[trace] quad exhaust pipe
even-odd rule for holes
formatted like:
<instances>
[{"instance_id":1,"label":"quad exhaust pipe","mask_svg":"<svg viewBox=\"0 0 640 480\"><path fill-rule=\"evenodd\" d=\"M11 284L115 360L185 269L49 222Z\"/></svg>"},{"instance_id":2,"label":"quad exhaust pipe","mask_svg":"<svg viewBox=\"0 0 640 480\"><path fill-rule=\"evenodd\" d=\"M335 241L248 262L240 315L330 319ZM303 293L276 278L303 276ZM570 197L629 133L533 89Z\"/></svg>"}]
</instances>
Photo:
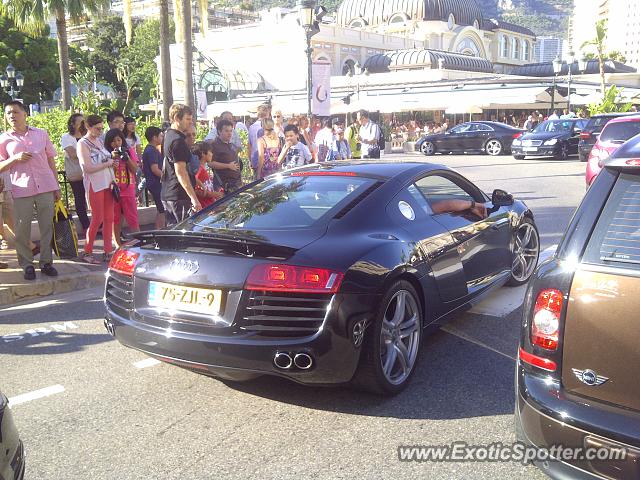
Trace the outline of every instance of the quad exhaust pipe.
<instances>
[{"instance_id":1,"label":"quad exhaust pipe","mask_svg":"<svg viewBox=\"0 0 640 480\"><path fill-rule=\"evenodd\" d=\"M274 357L274 365L281 370L288 370L295 366L297 368L301 370L307 370L311 368L313 364L313 358L309 354L301 352L294 355L293 356L287 352L277 352Z\"/></svg>"}]
</instances>

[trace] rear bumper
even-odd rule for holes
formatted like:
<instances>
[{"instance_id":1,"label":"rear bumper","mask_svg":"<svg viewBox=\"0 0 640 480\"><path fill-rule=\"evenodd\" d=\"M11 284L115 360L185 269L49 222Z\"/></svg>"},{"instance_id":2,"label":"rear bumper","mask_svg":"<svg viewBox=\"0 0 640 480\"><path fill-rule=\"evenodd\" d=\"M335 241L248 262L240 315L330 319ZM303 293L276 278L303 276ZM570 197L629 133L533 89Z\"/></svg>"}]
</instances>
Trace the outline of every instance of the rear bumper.
<instances>
[{"instance_id":1,"label":"rear bumper","mask_svg":"<svg viewBox=\"0 0 640 480\"><path fill-rule=\"evenodd\" d=\"M552 461L537 464L547 475L557 479L571 479L640 478L640 414L567 394L560 386L518 365L516 379L516 424L522 427L525 442L536 447L550 448L555 445L571 447L585 448L599 444L607 449L627 448L627 460L598 462L586 460Z\"/></svg>"},{"instance_id":2,"label":"rear bumper","mask_svg":"<svg viewBox=\"0 0 640 480\"><path fill-rule=\"evenodd\" d=\"M315 334L300 338L270 338L247 334L211 334L176 332L135 321L135 312L128 319L107 308L105 323L110 333L123 345L143 352L160 360L212 375L234 380L242 380L261 375L277 375L305 384L336 384L349 382L355 373L360 355L360 347L356 345L352 333L354 324L364 319L372 320L373 313L348 315L349 306L368 304L373 312L379 301L379 297L375 295L353 295L350 300L347 295L342 300L340 310L329 312L323 328ZM277 367L274 363L275 354L283 352L293 357L298 353L305 353L314 360L311 368L304 370L293 366L287 369Z\"/></svg>"}]
</instances>

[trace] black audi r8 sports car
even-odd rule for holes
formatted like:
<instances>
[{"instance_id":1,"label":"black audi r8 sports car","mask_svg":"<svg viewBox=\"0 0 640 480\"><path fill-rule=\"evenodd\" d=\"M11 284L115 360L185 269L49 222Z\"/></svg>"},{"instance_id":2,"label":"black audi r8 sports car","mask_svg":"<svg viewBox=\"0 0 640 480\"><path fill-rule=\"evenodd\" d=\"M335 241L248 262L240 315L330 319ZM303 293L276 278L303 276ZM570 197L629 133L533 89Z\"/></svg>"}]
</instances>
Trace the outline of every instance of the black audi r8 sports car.
<instances>
[{"instance_id":1,"label":"black audi r8 sports car","mask_svg":"<svg viewBox=\"0 0 640 480\"><path fill-rule=\"evenodd\" d=\"M419 139L416 145L416 149L428 157L437 153L470 153L479 152L494 156L504 154L510 151L513 140L523 134L525 131L503 123L486 121L475 121L460 124L443 133L426 135Z\"/></svg>"},{"instance_id":2,"label":"black audi r8 sports car","mask_svg":"<svg viewBox=\"0 0 640 480\"><path fill-rule=\"evenodd\" d=\"M395 394L405 387L413 371L424 333L444 323L449 313L466 307L497 286L526 283L537 265L540 241L531 210L502 190L493 191L492 199L464 177L445 166L422 163L341 162L312 165L274 175L238 190L170 230L143 232L116 252L109 266L105 295L107 330L123 344L165 361L210 375L233 380L244 380L262 375L279 375L304 384L354 383L361 388L384 394Z\"/></svg>"}]
</instances>

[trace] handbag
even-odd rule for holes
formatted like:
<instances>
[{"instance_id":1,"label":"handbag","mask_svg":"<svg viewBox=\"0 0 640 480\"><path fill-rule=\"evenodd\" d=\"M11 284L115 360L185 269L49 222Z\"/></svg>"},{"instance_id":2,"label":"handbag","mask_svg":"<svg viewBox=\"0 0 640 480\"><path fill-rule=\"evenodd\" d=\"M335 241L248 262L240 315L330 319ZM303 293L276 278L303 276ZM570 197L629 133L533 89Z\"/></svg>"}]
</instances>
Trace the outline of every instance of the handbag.
<instances>
[{"instance_id":1,"label":"handbag","mask_svg":"<svg viewBox=\"0 0 640 480\"><path fill-rule=\"evenodd\" d=\"M61 200L57 200L54 205L52 248L55 254L62 259L69 259L78 257L78 241L76 229L74 224Z\"/></svg>"}]
</instances>

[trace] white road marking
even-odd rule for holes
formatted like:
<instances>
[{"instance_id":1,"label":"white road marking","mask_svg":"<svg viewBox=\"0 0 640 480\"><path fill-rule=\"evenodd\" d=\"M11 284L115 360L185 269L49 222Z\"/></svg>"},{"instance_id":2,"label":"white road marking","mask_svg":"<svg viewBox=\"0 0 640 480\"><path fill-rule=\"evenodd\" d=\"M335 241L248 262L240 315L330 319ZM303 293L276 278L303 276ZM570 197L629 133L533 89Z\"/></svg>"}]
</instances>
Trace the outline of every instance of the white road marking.
<instances>
[{"instance_id":1,"label":"white road marking","mask_svg":"<svg viewBox=\"0 0 640 480\"><path fill-rule=\"evenodd\" d=\"M55 385L48 387L16 396L8 399L10 407L49 396L55 394L64 392L65 388L61 385Z\"/></svg>"},{"instance_id":2,"label":"white road marking","mask_svg":"<svg viewBox=\"0 0 640 480\"><path fill-rule=\"evenodd\" d=\"M149 358L144 360L133 363L133 364L136 368L141 369L151 367L157 365L161 363L160 361L153 358Z\"/></svg>"},{"instance_id":3,"label":"white road marking","mask_svg":"<svg viewBox=\"0 0 640 480\"><path fill-rule=\"evenodd\" d=\"M51 306L78 302L83 301L95 301L101 299L103 295L104 288L100 287L61 294L40 301L28 300L24 303L0 309L0 317L14 315L26 310L34 310L44 308Z\"/></svg>"},{"instance_id":4,"label":"white road marking","mask_svg":"<svg viewBox=\"0 0 640 480\"><path fill-rule=\"evenodd\" d=\"M514 357L498 350L484 343L462 333L450 330L448 327L443 327L442 330L449 334L484 348L489 350L502 356L512 360L512 361L516 361L515 355Z\"/></svg>"}]
</instances>

